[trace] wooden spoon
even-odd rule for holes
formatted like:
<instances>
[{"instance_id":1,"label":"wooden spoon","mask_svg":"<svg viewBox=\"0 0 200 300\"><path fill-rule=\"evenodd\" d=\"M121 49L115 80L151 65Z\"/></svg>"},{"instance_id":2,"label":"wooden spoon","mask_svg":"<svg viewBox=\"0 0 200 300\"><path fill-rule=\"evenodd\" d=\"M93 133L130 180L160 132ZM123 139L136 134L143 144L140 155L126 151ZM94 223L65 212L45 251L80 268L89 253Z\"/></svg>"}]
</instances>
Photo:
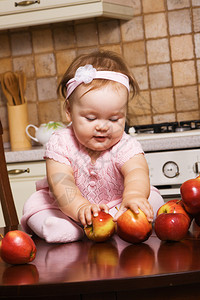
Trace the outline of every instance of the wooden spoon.
<instances>
[{"instance_id":1,"label":"wooden spoon","mask_svg":"<svg viewBox=\"0 0 200 300\"><path fill-rule=\"evenodd\" d=\"M23 72L17 72L15 73L18 79L19 84L20 96L21 104L24 104L25 102L24 94L25 88L26 81L25 83L24 78L25 77Z\"/></svg>"},{"instance_id":2,"label":"wooden spoon","mask_svg":"<svg viewBox=\"0 0 200 300\"><path fill-rule=\"evenodd\" d=\"M6 72L4 75L4 82L7 89L12 96L16 105L22 104L21 103L20 99L20 95L19 84L18 79L15 73L11 72Z\"/></svg>"},{"instance_id":3,"label":"wooden spoon","mask_svg":"<svg viewBox=\"0 0 200 300\"><path fill-rule=\"evenodd\" d=\"M7 99L8 105L12 106L13 105L14 105L12 96L8 91L6 88L4 81L4 76L2 73L1 78L1 84L2 90L4 94Z\"/></svg>"}]
</instances>

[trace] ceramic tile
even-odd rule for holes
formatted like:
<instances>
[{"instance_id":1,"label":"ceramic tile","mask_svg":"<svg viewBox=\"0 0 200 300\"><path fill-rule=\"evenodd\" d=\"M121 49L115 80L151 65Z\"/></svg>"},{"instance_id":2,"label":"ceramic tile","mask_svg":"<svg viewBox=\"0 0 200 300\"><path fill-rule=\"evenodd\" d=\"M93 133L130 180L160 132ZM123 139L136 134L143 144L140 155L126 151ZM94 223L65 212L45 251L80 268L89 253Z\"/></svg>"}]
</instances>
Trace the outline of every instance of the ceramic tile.
<instances>
[{"instance_id":1,"label":"ceramic tile","mask_svg":"<svg viewBox=\"0 0 200 300\"><path fill-rule=\"evenodd\" d=\"M29 102L36 102L37 98L36 88L36 84L35 80L27 80L25 92L25 96L29 104Z\"/></svg>"},{"instance_id":2,"label":"ceramic tile","mask_svg":"<svg viewBox=\"0 0 200 300\"><path fill-rule=\"evenodd\" d=\"M41 54L35 55L35 64L36 76L39 77L52 76L56 74L55 57L53 53L44 53L46 54Z\"/></svg>"},{"instance_id":3,"label":"ceramic tile","mask_svg":"<svg viewBox=\"0 0 200 300\"><path fill-rule=\"evenodd\" d=\"M198 79L198 83L200 83L200 60L197 60L197 73Z\"/></svg>"},{"instance_id":4,"label":"ceramic tile","mask_svg":"<svg viewBox=\"0 0 200 300\"><path fill-rule=\"evenodd\" d=\"M64 105L65 100L63 98L60 102L60 107L61 121L64 123L68 122L66 120L66 115Z\"/></svg>"},{"instance_id":5,"label":"ceramic tile","mask_svg":"<svg viewBox=\"0 0 200 300\"><path fill-rule=\"evenodd\" d=\"M34 76L35 75L35 71L34 62L33 56L21 56L23 57L19 57L13 58L13 67L14 71L23 71L28 79Z\"/></svg>"},{"instance_id":6,"label":"ceramic tile","mask_svg":"<svg viewBox=\"0 0 200 300\"><path fill-rule=\"evenodd\" d=\"M153 118L153 123L155 124L167 122L175 122L176 120L176 118L175 113L165 113L167 114L162 114L154 115Z\"/></svg>"},{"instance_id":7,"label":"ceramic tile","mask_svg":"<svg viewBox=\"0 0 200 300\"><path fill-rule=\"evenodd\" d=\"M130 123L127 123L131 125L129 126L141 125L152 124L152 120L151 115L145 115L141 116L132 116L129 120L128 122Z\"/></svg>"},{"instance_id":8,"label":"ceramic tile","mask_svg":"<svg viewBox=\"0 0 200 300\"><path fill-rule=\"evenodd\" d=\"M7 100L2 90L1 85L1 81L0 84L0 107L3 106L5 106L7 102Z\"/></svg>"},{"instance_id":9,"label":"ceramic tile","mask_svg":"<svg viewBox=\"0 0 200 300\"><path fill-rule=\"evenodd\" d=\"M163 89L151 91L152 103L152 108L153 114L158 114L165 113L174 112L174 102L173 89L171 88L169 89Z\"/></svg>"},{"instance_id":10,"label":"ceramic tile","mask_svg":"<svg viewBox=\"0 0 200 300\"><path fill-rule=\"evenodd\" d=\"M170 58L169 55L169 48L168 39L166 38L162 39L152 40L148 40L146 44L147 48L147 52L148 62L150 64L155 63L168 62Z\"/></svg>"},{"instance_id":11,"label":"ceramic tile","mask_svg":"<svg viewBox=\"0 0 200 300\"><path fill-rule=\"evenodd\" d=\"M200 30L200 16L199 18L200 14L200 8L194 8L193 11L193 18L194 30L195 32L199 32Z\"/></svg>"},{"instance_id":12,"label":"ceramic tile","mask_svg":"<svg viewBox=\"0 0 200 300\"><path fill-rule=\"evenodd\" d=\"M100 44L106 44L119 43L121 39L120 33L119 22L118 20L116 20L112 21L102 22L98 23L99 40Z\"/></svg>"},{"instance_id":13,"label":"ceramic tile","mask_svg":"<svg viewBox=\"0 0 200 300\"><path fill-rule=\"evenodd\" d=\"M49 78L43 78L37 79L37 83L38 99L40 101L44 101L57 99L57 79L56 77L53 77Z\"/></svg>"},{"instance_id":14,"label":"ceramic tile","mask_svg":"<svg viewBox=\"0 0 200 300\"><path fill-rule=\"evenodd\" d=\"M200 58L200 32L199 34L195 34L194 36L195 48L195 53L197 58Z\"/></svg>"},{"instance_id":15,"label":"ceramic tile","mask_svg":"<svg viewBox=\"0 0 200 300\"><path fill-rule=\"evenodd\" d=\"M134 42L123 44L123 51L124 57L129 64L130 67L132 67L144 64L146 63L145 48L145 46L144 41L140 41L138 42Z\"/></svg>"},{"instance_id":16,"label":"ceramic tile","mask_svg":"<svg viewBox=\"0 0 200 300\"><path fill-rule=\"evenodd\" d=\"M38 111L39 123L46 123L52 121L61 121L60 108L60 103L57 101L52 101L50 102L43 102L38 104Z\"/></svg>"},{"instance_id":17,"label":"ceramic tile","mask_svg":"<svg viewBox=\"0 0 200 300\"><path fill-rule=\"evenodd\" d=\"M53 44L52 33L50 29L44 29L42 30L34 30L32 31L32 35L33 49L34 53L43 53L48 51L52 51L53 49Z\"/></svg>"},{"instance_id":18,"label":"ceramic tile","mask_svg":"<svg viewBox=\"0 0 200 300\"><path fill-rule=\"evenodd\" d=\"M173 11L169 12L168 15L169 29L170 35L175 35L191 33L192 29L191 22L191 14L189 9L183 9L185 10Z\"/></svg>"},{"instance_id":19,"label":"ceramic tile","mask_svg":"<svg viewBox=\"0 0 200 300\"><path fill-rule=\"evenodd\" d=\"M198 100L197 87L195 86L187 86L189 87L176 88L175 90L176 108L176 109L178 112L182 111L198 110Z\"/></svg>"},{"instance_id":20,"label":"ceramic tile","mask_svg":"<svg viewBox=\"0 0 200 300\"><path fill-rule=\"evenodd\" d=\"M194 65L194 61L185 61L183 62L176 62L172 64L173 77L174 85L177 86L182 86L186 85L195 84L196 82L196 74Z\"/></svg>"},{"instance_id":21,"label":"ceramic tile","mask_svg":"<svg viewBox=\"0 0 200 300\"><path fill-rule=\"evenodd\" d=\"M152 89L158 88L162 88L169 87L172 85L171 71L170 64L166 63L168 64L161 64L149 66L150 81L150 85Z\"/></svg>"},{"instance_id":22,"label":"ceramic tile","mask_svg":"<svg viewBox=\"0 0 200 300\"><path fill-rule=\"evenodd\" d=\"M28 116L29 124L38 124L38 112L36 103L28 103Z\"/></svg>"},{"instance_id":23,"label":"ceramic tile","mask_svg":"<svg viewBox=\"0 0 200 300\"><path fill-rule=\"evenodd\" d=\"M176 1L172 0L167 0L167 7L169 10L173 10L178 9L185 8L190 6L190 0L180 0Z\"/></svg>"},{"instance_id":24,"label":"ceramic tile","mask_svg":"<svg viewBox=\"0 0 200 300\"><path fill-rule=\"evenodd\" d=\"M74 49L70 49L70 50L61 51L56 53L56 60L57 72L59 76L64 74L71 63L75 58L76 56L76 51Z\"/></svg>"},{"instance_id":25,"label":"ceramic tile","mask_svg":"<svg viewBox=\"0 0 200 300\"><path fill-rule=\"evenodd\" d=\"M193 43L191 35L182 35L184 36L179 36L170 38L171 53L172 59L172 60L176 60L191 59L194 57Z\"/></svg>"},{"instance_id":26,"label":"ceramic tile","mask_svg":"<svg viewBox=\"0 0 200 300\"><path fill-rule=\"evenodd\" d=\"M8 35L4 33L5 34L0 34L0 58L9 57L11 53L10 45L9 43L9 39Z\"/></svg>"},{"instance_id":27,"label":"ceramic tile","mask_svg":"<svg viewBox=\"0 0 200 300\"><path fill-rule=\"evenodd\" d=\"M120 55L122 55L122 48L120 44L115 44L113 45L107 45L99 47L100 50L107 51L113 51L119 54Z\"/></svg>"},{"instance_id":28,"label":"ceramic tile","mask_svg":"<svg viewBox=\"0 0 200 300\"><path fill-rule=\"evenodd\" d=\"M29 32L19 32L11 34L11 44L12 54L13 56L26 55L31 54L32 52L31 36ZM23 48L22 46L23 44Z\"/></svg>"},{"instance_id":29,"label":"ceramic tile","mask_svg":"<svg viewBox=\"0 0 200 300\"><path fill-rule=\"evenodd\" d=\"M128 112L130 116L138 116L149 115L151 114L151 110L150 99L149 92L147 91L142 91L144 92L140 92L134 99L130 101L128 108Z\"/></svg>"},{"instance_id":30,"label":"ceramic tile","mask_svg":"<svg viewBox=\"0 0 200 300\"><path fill-rule=\"evenodd\" d=\"M178 112L177 115L177 121L180 121L178 122L183 121L198 120L200 119L200 116L199 111L190 111L188 112Z\"/></svg>"},{"instance_id":31,"label":"ceramic tile","mask_svg":"<svg viewBox=\"0 0 200 300\"><path fill-rule=\"evenodd\" d=\"M156 0L142 0L143 11L144 13L157 12L164 11L165 9L165 5L164 0L154 1Z\"/></svg>"},{"instance_id":32,"label":"ceramic tile","mask_svg":"<svg viewBox=\"0 0 200 300\"><path fill-rule=\"evenodd\" d=\"M97 45L98 43L98 39L97 28L95 23L87 23L85 24L76 25L75 28L75 32L77 39L77 45L78 47L89 46Z\"/></svg>"},{"instance_id":33,"label":"ceramic tile","mask_svg":"<svg viewBox=\"0 0 200 300\"><path fill-rule=\"evenodd\" d=\"M142 16L137 16L139 17L134 17L133 19L129 21L125 21L121 22L122 41L126 42L139 40L142 40L144 37L143 21Z\"/></svg>"},{"instance_id":34,"label":"ceramic tile","mask_svg":"<svg viewBox=\"0 0 200 300\"><path fill-rule=\"evenodd\" d=\"M10 139L9 134L9 130L8 129L4 129L3 134L3 143L8 143Z\"/></svg>"},{"instance_id":35,"label":"ceramic tile","mask_svg":"<svg viewBox=\"0 0 200 300\"><path fill-rule=\"evenodd\" d=\"M56 51L57 50L62 50L70 48L75 47L76 42L75 39L74 31L74 27L70 25L65 25L67 26L58 27L53 29L53 34L55 46Z\"/></svg>"},{"instance_id":36,"label":"ceramic tile","mask_svg":"<svg viewBox=\"0 0 200 300\"><path fill-rule=\"evenodd\" d=\"M5 105L3 106L1 106L0 109L0 118L3 128L6 129L8 128L8 119L7 106Z\"/></svg>"},{"instance_id":37,"label":"ceramic tile","mask_svg":"<svg viewBox=\"0 0 200 300\"><path fill-rule=\"evenodd\" d=\"M148 89L149 85L148 84L148 75L147 66L143 66L139 67L136 67L131 69L137 82L139 86L140 90L144 90Z\"/></svg>"},{"instance_id":38,"label":"ceramic tile","mask_svg":"<svg viewBox=\"0 0 200 300\"><path fill-rule=\"evenodd\" d=\"M145 30L145 34L147 39L152 38L164 37L167 36L167 25L165 13L154 13L156 14L145 15L144 18Z\"/></svg>"},{"instance_id":39,"label":"ceramic tile","mask_svg":"<svg viewBox=\"0 0 200 300\"><path fill-rule=\"evenodd\" d=\"M192 0L192 6L200 6L200 0Z\"/></svg>"},{"instance_id":40,"label":"ceramic tile","mask_svg":"<svg viewBox=\"0 0 200 300\"><path fill-rule=\"evenodd\" d=\"M88 54L97 50L101 47L98 46L88 46L90 47L78 48L77 50L77 54L78 56L84 54Z\"/></svg>"},{"instance_id":41,"label":"ceramic tile","mask_svg":"<svg viewBox=\"0 0 200 300\"><path fill-rule=\"evenodd\" d=\"M12 62L11 58L0 58L0 73L3 73L8 71L12 71Z\"/></svg>"},{"instance_id":42,"label":"ceramic tile","mask_svg":"<svg viewBox=\"0 0 200 300\"><path fill-rule=\"evenodd\" d=\"M141 0L132 0L131 3L132 3L133 11L134 16L137 15L141 14L142 8L141 4Z\"/></svg>"}]
</instances>

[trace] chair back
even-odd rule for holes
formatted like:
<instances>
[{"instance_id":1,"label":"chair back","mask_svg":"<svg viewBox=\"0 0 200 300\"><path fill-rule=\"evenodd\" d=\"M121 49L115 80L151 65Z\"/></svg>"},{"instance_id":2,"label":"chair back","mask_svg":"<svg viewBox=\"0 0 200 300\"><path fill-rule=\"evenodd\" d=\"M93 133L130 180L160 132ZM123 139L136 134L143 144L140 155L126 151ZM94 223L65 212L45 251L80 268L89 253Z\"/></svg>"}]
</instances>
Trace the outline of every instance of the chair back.
<instances>
[{"instance_id":1,"label":"chair back","mask_svg":"<svg viewBox=\"0 0 200 300\"><path fill-rule=\"evenodd\" d=\"M0 198L5 224L7 226L15 226L19 224L18 218L14 202L10 184L5 157L4 149L3 144L3 129L2 124L0 119Z\"/></svg>"}]
</instances>

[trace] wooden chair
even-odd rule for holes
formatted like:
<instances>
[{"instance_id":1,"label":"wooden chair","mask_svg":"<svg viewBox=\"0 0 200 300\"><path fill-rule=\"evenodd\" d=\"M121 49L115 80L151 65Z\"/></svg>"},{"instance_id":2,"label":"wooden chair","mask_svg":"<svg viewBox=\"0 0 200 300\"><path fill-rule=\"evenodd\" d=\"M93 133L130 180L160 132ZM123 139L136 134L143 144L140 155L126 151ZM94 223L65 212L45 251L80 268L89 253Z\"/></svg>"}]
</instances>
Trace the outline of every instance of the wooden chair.
<instances>
[{"instance_id":1,"label":"wooden chair","mask_svg":"<svg viewBox=\"0 0 200 300\"><path fill-rule=\"evenodd\" d=\"M7 169L3 144L3 128L0 119L0 198L4 219L6 227L7 226L17 226L19 223L17 214L14 202L10 184Z\"/></svg>"}]
</instances>

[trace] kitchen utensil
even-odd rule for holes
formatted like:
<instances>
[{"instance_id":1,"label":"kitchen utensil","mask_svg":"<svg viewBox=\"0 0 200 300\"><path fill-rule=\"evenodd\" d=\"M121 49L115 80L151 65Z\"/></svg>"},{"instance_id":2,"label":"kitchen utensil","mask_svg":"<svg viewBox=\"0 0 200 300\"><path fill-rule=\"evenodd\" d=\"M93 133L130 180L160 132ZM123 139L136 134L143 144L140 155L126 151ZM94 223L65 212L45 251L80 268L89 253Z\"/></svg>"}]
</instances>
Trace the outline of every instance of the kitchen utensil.
<instances>
[{"instance_id":1,"label":"kitchen utensil","mask_svg":"<svg viewBox=\"0 0 200 300\"><path fill-rule=\"evenodd\" d=\"M1 84L2 90L7 100L9 106L10 105L14 105L12 96L11 95L6 88L4 81L4 77L2 73L1 78Z\"/></svg>"},{"instance_id":2,"label":"kitchen utensil","mask_svg":"<svg viewBox=\"0 0 200 300\"><path fill-rule=\"evenodd\" d=\"M6 87L8 91L12 96L16 105L20 105L21 103L20 98L20 94L19 83L18 78L15 73L11 72L7 72L5 73L4 74L4 82Z\"/></svg>"},{"instance_id":3,"label":"kitchen utensil","mask_svg":"<svg viewBox=\"0 0 200 300\"><path fill-rule=\"evenodd\" d=\"M16 75L18 79L19 84L19 88L20 98L21 104L25 103L24 93L25 91L25 84L26 84L24 80L25 76L23 72L16 72Z\"/></svg>"},{"instance_id":4,"label":"kitchen utensil","mask_svg":"<svg viewBox=\"0 0 200 300\"><path fill-rule=\"evenodd\" d=\"M54 122L52 121L48 123L41 124L39 128L37 126L30 124L26 127L26 133L30 138L36 142L38 142L43 145L45 145L48 141L52 133L57 130L65 127L65 125L63 123L59 122ZM32 136L29 132L29 128L31 128L32 126L35 130L35 137Z\"/></svg>"}]
</instances>

